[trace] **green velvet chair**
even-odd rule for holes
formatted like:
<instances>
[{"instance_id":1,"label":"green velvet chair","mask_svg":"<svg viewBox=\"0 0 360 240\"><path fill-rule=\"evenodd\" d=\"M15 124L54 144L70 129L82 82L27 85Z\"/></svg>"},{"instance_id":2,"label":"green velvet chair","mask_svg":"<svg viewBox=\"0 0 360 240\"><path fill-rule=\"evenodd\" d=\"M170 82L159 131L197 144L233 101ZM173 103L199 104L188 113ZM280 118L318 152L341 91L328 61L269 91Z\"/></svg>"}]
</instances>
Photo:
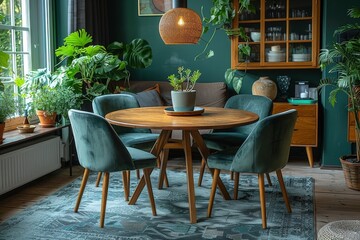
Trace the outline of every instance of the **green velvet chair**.
<instances>
[{"instance_id":1,"label":"green velvet chair","mask_svg":"<svg viewBox=\"0 0 360 240\"><path fill-rule=\"evenodd\" d=\"M265 188L264 185L264 174L276 171L276 173L285 203L289 214L291 209L287 195L286 189L283 181L281 169L287 164L289 155L291 140L295 123L297 116L297 111L293 109L266 117L258 122L256 126L246 139L243 144L239 147L228 148L210 155L207 159L208 168L214 169L212 186L208 208L208 217L211 217L212 209L216 190L217 182L220 177L220 170L226 170L240 173L254 173L258 174L262 222L262 227L267 228L266 217ZM234 191L238 190L235 186Z\"/></svg>"},{"instance_id":2,"label":"green velvet chair","mask_svg":"<svg viewBox=\"0 0 360 240\"><path fill-rule=\"evenodd\" d=\"M227 148L232 147L240 146L245 140L256 125L258 123L254 123L248 125L226 129L215 129L212 133L204 134L202 136L207 147L212 150L223 150ZM268 98L263 96L244 94L236 95L228 99L224 107L232 109L239 109L248 111L256 113L259 117L259 121L260 120L270 115L272 111L273 104L272 100ZM203 158L198 181L198 185L201 186L201 184L206 164L206 160ZM238 174L235 173L235 181L238 181ZM267 174L269 184L271 184L270 179ZM237 198L237 193L234 193L234 198Z\"/></svg>"},{"instance_id":3,"label":"green velvet chair","mask_svg":"<svg viewBox=\"0 0 360 240\"><path fill-rule=\"evenodd\" d=\"M149 153L135 148L127 147L124 145L110 124L102 117L93 113L76 110L69 110L69 117L73 133L75 144L80 165L85 168L74 212L78 212L83 193L87 182L90 171L100 172L104 172L100 220L100 227L103 228L104 224L107 197L110 172L127 171L129 170L142 169L147 187L148 192L153 215L156 216L156 209L151 185L150 174L152 170L156 165L156 157Z\"/></svg>"},{"instance_id":4,"label":"green velvet chair","mask_svg":"<svg viewBox=\"0 0 360 240\"><path fill-rule=\"evenodd\" d=\"M136 108L140 107L135 97L131 95L127 94L109 94L96 97L92 102L92 105L94 113L104 117L109 113L118 110L130 108ZM148 151L150 151L155 142L160 134L152 133L150 129L129 128L118 126L113 125L114 130L116 131L121 140L125 146L132 147ZM101 178L101 173L100 171L96 182L96 186L98 186ZM129 193L125 193L125 200L128 201ZM129 184L130 172L126 172L128 181ZM137 170L137 175L139 179L139 173Z\"/></svg>"}]
</instances>

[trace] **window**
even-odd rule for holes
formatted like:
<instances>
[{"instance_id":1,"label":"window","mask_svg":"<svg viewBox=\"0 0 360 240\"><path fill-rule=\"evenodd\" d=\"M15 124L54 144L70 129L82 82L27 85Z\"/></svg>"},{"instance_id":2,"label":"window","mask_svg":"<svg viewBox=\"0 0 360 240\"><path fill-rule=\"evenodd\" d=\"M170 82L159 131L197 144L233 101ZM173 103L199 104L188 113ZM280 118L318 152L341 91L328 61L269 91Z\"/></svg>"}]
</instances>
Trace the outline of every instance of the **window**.
<instances>
[{"instance_id":1,"label":"window","mask_svg":"<svg viewBox=\"0 0 360 240\"><path fill-rule=\"evenodd\" d=\"M42 68L47 68L51 69L53 64L52 33L52 4L53 0L0 0L0 50L9 54L9 69L0 73L0 79L9 89L17 94L19 90L14 83L15 77L23 77L33 69Z\"/></svg>"},{"instance_id":2,"label":"window","mask_svg":"<svg viewBox=\"0 0 360 240\"><path fill-rule=\"evenodd\" d=\"M28 1L24 0L4 0L0 7L0 11L3 16L0 25L0 49L10 55L9 66L8 70L3 72L1 78L4 83L11 84L15 76L23 77L29 70L31 65L30 58L30 41L29 12ZM17 92L17 88L13 87L15 92Z\"/></svg>"}]
</instances>

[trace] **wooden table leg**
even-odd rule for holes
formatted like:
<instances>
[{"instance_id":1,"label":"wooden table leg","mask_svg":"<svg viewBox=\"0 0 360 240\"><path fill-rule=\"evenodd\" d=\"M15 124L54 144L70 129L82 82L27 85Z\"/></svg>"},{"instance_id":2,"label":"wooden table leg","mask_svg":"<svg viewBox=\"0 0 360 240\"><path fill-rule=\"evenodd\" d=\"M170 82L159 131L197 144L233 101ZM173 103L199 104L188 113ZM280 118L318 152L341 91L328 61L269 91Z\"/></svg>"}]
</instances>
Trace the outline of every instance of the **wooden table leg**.
<instances>
[{"instance_id":1,"label":"wooden table leg","mask_svg":"<svg viewBox=\"0 0 360 240\"><path fill-rule=\"evenodd\" d=\"M195 196L194 182L193 175L192 156L191 149L190 136L190 132L188 131L183 131L183 139L184 145L183 143L184 148L186 165L187 178L188 192L189 209L190 215L190 223L196 223L197 221L196 211Z\"/></svg>"},{"instance_id":2,"label":"wooden table leg","mask_svg":"<svg viewBox=\"0 0 360 240\"><path fill-rule=\"evenodd\" d=\"M209 156L209 151L205 144L201 135L199 132L200 131L191 131L191 134L194 140L203 159L206 161L208 156ZM231 200L231 198L223 183L221 179L219 178L217 182L218 187L220 190L222 195L225 200ZM214 172L211 168L210 171L212 175L212 177Z\"/></svg>"},{"instance_id":3,"label":"wooden table leg","mask_svg":"<svg viewBox=\"0 0 360 240\"><path fill-rule=\"evenodd\" d=\"M313 167L314 163L313 154L312 147L308 146L306 146L306 150L309 163L310 167Z\"/></svg>"},{"instance_id":4,"label":"wooden table leg","mask_svg":"<svg viewBox=\"0 0 360 240\"><path fill-rule=\"evenodd\" d=\"M151 150L151 153L156 156L159 157L160 153L168 139L171 133L171 131L167 130L163 130L160 134L159 138L158 139ZM138 184L131 197L128 204L130 205L134 205L136 202L142 191L145 186L145 181L144 176L142 176L138 183Z\"/></svg>"}]
</instances>

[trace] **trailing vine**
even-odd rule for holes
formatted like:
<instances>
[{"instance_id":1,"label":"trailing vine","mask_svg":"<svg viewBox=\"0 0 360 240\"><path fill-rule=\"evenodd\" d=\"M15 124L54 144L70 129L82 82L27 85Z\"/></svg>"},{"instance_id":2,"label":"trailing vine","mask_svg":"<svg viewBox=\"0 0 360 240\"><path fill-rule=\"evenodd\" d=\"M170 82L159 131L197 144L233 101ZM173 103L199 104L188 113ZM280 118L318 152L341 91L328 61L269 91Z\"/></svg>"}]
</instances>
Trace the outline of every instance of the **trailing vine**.
<instances>
[{"instance_id":1,"label":"trailing vine","mask_svg":"<svg viewBox=\"0 0 360 240\"><path fill-rule=\"evenodd\" d=\"M233 37L240 37L247 42L239 46L239 51L248 56L250 55L250 46L246 43L249 41L249 37L247 36L243 27L234 27L233 24L234 19L237 14L233 4L234 0L212 0L213 4L210 10L210 16L205 18L202 6L201 12L204 25L203 30L202 37L213 27L213 31L202 52L195 56L195 60L202 58L206 59L214 56L214 50L208 50L208 48L215 35L218 30L223 30L228 36ZM250 0L239 0L239 5L238 14L245 12L255 12L255 9L253 5L251 5Z\"/></svg>"}]
</instances>

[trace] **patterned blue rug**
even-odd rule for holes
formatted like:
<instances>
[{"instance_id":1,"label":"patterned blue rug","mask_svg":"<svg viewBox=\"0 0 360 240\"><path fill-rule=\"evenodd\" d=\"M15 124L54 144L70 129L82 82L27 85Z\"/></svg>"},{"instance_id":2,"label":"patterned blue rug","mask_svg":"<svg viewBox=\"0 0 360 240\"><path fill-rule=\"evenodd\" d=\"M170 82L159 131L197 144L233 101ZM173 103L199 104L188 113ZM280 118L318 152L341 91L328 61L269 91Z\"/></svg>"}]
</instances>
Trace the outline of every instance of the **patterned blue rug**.
<instances>
[{"instance_id":1,"label":"patterned blue rug","mask_svg":"<svg viewBox=\"0 0 360 240\"><path fill-rule=\"evenodd\" d=\"M130 206L124 201L120 173L113 173L110 177L110 183L105 220L105 228L99 228L101 193L102 188L94 186L96 175L92 174L89 179L78 213L74 213L73 210L81 181L80 178L48 197L44 199L4 222L0 224L0 239L193 239L292 239L314 239L315 234L314 203L314 180L310 178L299 178L283 176L292 208L292 213L288 214L275 176L272 176L273 187L266 186L266 194L268 229L264 230L261 227L261 220L257 176L241 174L238 200L225 201L220 194L216 195L212 218L207 218L206 215L211 183L211 178L209 174L205 176L202 187L195 187L198 223L189 225L189 214L187 201L186 174L182 172L168 171L170 187L162 190L157 189L158 170L151 174L158 217L153 217L145 188L136 205ZM233 183L229 178L229 174L222 174L222 178L227 188L232 189ZM132 189L136 187L136 179L131 179ZM233 196L232 190L228 192Z\"/></svg>"}]
</instances>

